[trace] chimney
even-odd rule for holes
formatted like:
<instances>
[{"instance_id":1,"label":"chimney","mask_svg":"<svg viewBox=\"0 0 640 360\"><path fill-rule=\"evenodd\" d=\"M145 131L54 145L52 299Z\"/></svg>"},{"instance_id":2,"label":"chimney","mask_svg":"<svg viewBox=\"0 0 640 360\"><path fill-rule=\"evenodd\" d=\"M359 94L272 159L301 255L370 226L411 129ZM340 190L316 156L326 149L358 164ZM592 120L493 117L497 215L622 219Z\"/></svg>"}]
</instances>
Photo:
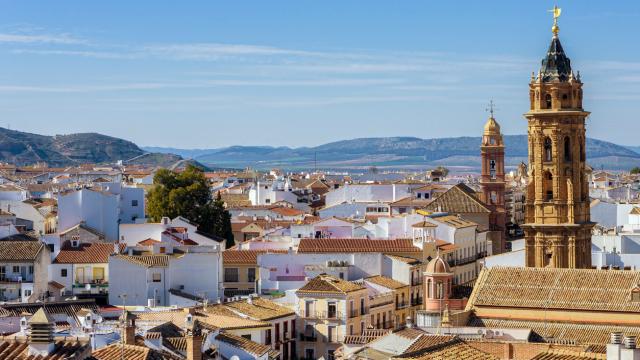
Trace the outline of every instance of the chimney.
<instances>
[{"instance_id":1,"label":"chimney","mask_svg":"<svg viewBox=\"0 0 640 360\"><path fill-rule=\"evenodd\" d=\"M622 348L622 332L614 332L610 334L610 342L606 346L606 358L610 360L620 360L620 352Z\"/></svg>"},{"instance_id":2,"label":"chimney","mask_svg":"<svg viewBox=\"0 0 640 360\"><path fill-rule=\"evenodd\" d=\"M123 330L121 336L121 340L124 344L129 345L135 345L135 319L128 311L124 311L123 316Z\"/></svg>"},{"instance_id":3,"label":"chimney","mask_svg":"<svg viewBox=\"0 0 640 360\"><path fill-rule=\"evenodd\" d=\"M627 336L624 338L623 345L620 349L619 356L619 360L640 360L640 349L636 349L636 336Z\"/></svg>"},{"instance_id":4,"label":"chimney","mask_svg":"<svg viewBox=\"0 0 640 360\"><path fill-rule=\"evenodd\" d=\"M196 326L195 322L191 321L186 326L186 331L185 335L186 341L186 360L202 360L202 353L203 339L202 335L199 330Z\"/></svg>"},{"instance_id":5,"label":"chimney","mask_svg":"<svg viewBox=\"0 0 640 360\"><path fill-rule=\"evenodd\" d=\"M202 348L203 340L201 335L197 334L196 335L192 334L188 334L186 337L187 348L186 350L187 360L202 360Z\"/></svg>"},{"instance_id":6,"label":"chimney","mask_svg":"<svg viewBox=\"0 0 640 360\"><path fill-rule=\"evenodd\" d=\"M30 334L28 338L29 342L28 352L31 357L47 357L52 353L55 348L54 339L53 335L55 323L42 306L28 321L28 326L30 330Z\"/></svg>"}]
</instances>

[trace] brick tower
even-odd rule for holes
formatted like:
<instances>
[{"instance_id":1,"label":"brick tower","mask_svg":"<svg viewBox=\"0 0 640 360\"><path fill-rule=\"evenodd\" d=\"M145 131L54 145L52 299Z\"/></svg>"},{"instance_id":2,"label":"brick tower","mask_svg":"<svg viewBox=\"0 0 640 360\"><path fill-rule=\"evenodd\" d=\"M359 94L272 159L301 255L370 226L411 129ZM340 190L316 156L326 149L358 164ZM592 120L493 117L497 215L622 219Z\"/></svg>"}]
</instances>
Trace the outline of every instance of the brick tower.
<instances>
[{"instance_id":1,"label":"brick tower","mask_svg":"<svg viewBox=\"0 0 640 360\"><path fill-rule=\"evenodd\" d=\"M500 127L493 115L493 105L491 102L491 115L485 124L484 129L481 146L481 152L482 170L480 180L481 190L482 192L481 197L483 201L491 211L489 222L489 226L492 233L492 254L498 254L504 252L505 248L505 233L506 221L505 196L504 146L503 137L500 130Z\"/></svg>"},{"instance_id":2,"label":"brick tower","mask_svg":"<svg viewBox=\"0 0 640 360\"><path fill-rule=\"evenodd\" d=\"M585 139L585 121L589 113L582 109L582 85L579 72L576 77L571 68L570 61L564 52L558 36L557 20L561 9L554 8L553 35L549 49L537 76L532 75L530 86L530 110L524 115L528 122L529 176L525 207L525 237L526 267L591 268L591 230L594 224L590 220L588 181L586 176Z\"/></svg>"}]
</instances>

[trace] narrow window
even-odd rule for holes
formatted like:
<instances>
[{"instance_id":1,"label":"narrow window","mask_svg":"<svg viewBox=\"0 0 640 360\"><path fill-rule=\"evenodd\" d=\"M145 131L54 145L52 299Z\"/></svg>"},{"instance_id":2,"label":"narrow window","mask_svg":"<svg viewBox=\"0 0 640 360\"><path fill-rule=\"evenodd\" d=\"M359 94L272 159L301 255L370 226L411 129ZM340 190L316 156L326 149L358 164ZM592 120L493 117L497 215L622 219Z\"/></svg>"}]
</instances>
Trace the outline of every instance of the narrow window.
<instances>
[{"instance_id":1,"label":"narrow window","mask_svg":"<svg viewBox=\"0 0 640 360\"><path fill-rule=\"evenodd\" d=\"M546 171L544 174L544 188L543 186L545 197L545 201L549 202L553 200L553 176L550 171Z\"/></svg>"},{"instance_id":2,"label":"narrow window","mask_svg":"<svg viewBox=\"0 0 640 360\"><path fill-rule=\"evenodd\" d=\"M545 98L546 108L547 109L551 109L552 105L552 101L551 96L550 94L546 94Z\"/></svg>"},{"instance_id":3,"label":"narrow window","mask_svg":"<svg viewBox=\"0 0 640 360\"><path fill-rule=\"evenodd\" d=\"M552 161L552 142L550 138L548 137L547 136L544 140L544 151L545 161L550 162L548 161Z\"/></svg>"},{"instance_id":4,"label":"narrow window","mask_svg":"<svg viewBox=\"0 0 640 360\"><path fill-rule=\"evenodd\" d=\"M564 140L564 158L565 162L569 162L572 160L571 151L571 144L570 139L569 137L565 137Z\"/></svg>"}]
</instances>

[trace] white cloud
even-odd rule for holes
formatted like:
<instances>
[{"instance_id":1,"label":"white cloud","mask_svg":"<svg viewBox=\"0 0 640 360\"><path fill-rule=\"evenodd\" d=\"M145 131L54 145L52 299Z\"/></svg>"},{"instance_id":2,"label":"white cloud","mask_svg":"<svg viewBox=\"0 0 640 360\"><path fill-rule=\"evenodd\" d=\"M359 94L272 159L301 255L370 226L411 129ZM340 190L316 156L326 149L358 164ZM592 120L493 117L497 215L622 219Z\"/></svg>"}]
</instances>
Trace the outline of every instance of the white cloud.
<instances>
[{"instance_id":1,"label":"white cloud","mask_svg":"<svg viewBox=\"0 0 640 360\"><path fill-rule=\"evenodd\" d=\"M109 52L93 51L71 50L43 50L21 49L15 49L10 51L11 53L16 54L25 54L48 55L56 55L75 56L91 58L106 59L136 59L141 57L141 55L133 53L125 53Z\"/></svg>"},{"instance_id":2,"label":"white cloud","mask_svg":"<svg viewBox=\"0 0 640 360\"><path fill-rule=\"evenodd\" d=\"M143 47L141 51L152 56L182 60L217 60L224 57L247 56L322 56L321 53L310 52L298 50L287 49L270 46L265 46L238 44L197 43L191 44L181 44L151 45Z\"/></svg>"},{"instance_id":3,"label":"white cloud","mask_svg":"<svg viewBox=\"0 0 640 360\"><path fill-rule=\"evenodd\" d=\"M29 44L36 43L61 44L87 44L86 40L79 39L67 34L20 34L4 33L0 33L0 43L25 43Z\"/></svg>"}]
</instances>

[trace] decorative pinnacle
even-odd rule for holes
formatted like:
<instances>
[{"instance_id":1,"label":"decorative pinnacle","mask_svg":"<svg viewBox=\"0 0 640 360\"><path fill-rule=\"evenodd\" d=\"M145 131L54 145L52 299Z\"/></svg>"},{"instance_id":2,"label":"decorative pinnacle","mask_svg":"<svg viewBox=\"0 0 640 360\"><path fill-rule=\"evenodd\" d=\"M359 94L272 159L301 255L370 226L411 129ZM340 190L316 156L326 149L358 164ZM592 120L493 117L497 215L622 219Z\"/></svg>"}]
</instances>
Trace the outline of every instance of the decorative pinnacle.
<instances>
[{"instance_id":1,"label":"decorative pinnacle","mask_svg":"<svg viewBox=\"0 0 640 360\"><path fill-rule=\"evenodd\" d=\"M560 17L561 13L561 8L554 6L554 8L550 10L547 10L552 13L553 13L553 17L554 21L552 28L552 32L555 38L556 36L557 38L559 32L558 19Z\"/></svg>"}]
</instances>

